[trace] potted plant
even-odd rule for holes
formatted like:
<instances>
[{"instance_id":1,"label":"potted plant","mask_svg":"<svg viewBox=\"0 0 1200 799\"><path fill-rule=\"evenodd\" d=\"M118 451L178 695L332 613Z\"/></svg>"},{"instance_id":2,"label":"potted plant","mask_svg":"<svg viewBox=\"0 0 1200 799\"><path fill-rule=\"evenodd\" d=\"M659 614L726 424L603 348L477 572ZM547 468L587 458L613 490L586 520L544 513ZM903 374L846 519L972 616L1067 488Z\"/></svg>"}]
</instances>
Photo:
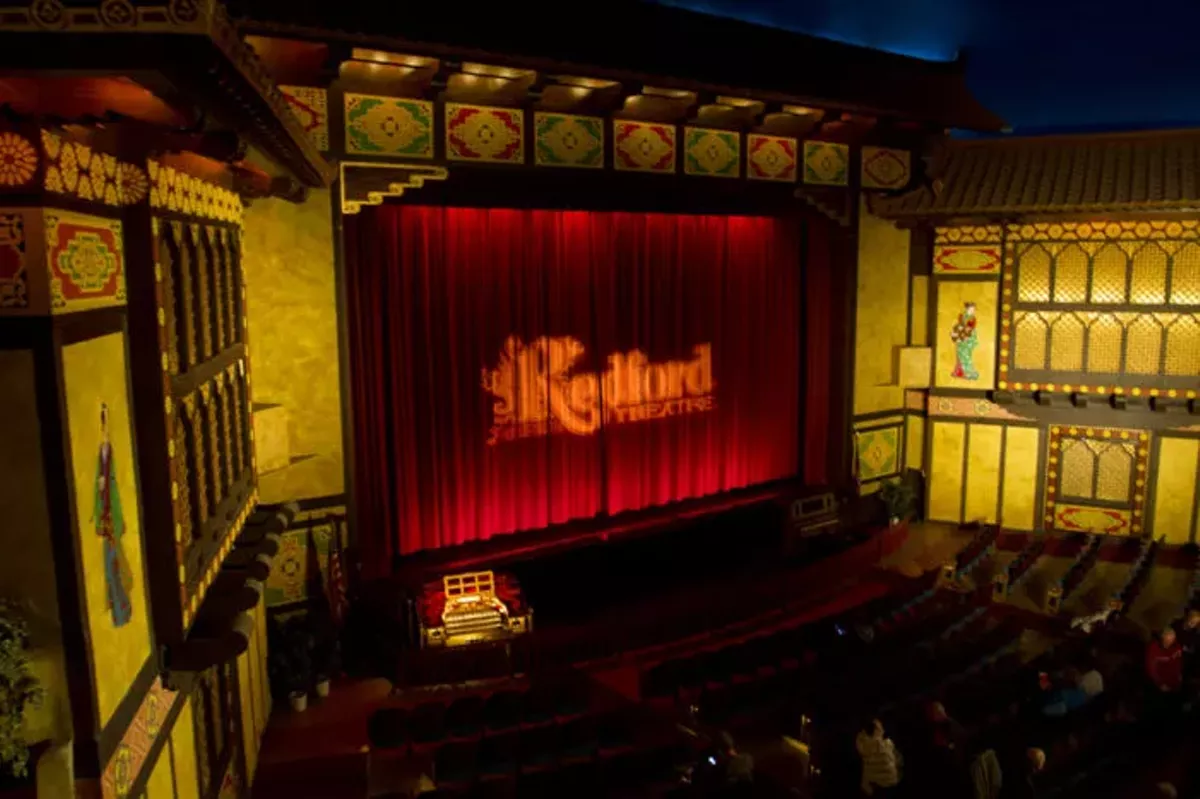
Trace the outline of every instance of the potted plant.
<instances>
[{"instance_id":1,"label":"potted plant","mask_svg":"<svg viewBox=\"0 0 1200 799\"><path fill-rule=\"evenodd\" d=\"M911 516L915 508L916 498L915 491L905 480L895 480L884 484L880 490L880 497L886 506L890 525L894 526L907 519Z\"/></svg>"},{"instance_id":2,"label":"potted plant","mask_svg":"<svg viewBox=\"0 0 1200 799\"><path fill-rule=\"evenodd\" d=\"M316 614L309 617L313 622L312 632L314 644L312 661L315 678L314 692L318 698L323 699L329 696L330 680L341 672L341 649L338 629L331 619Z\"/></svg>"},{"instance_id":3,"label":"potted plant","mask_svg":"<svg viewBox=\"0 0 1200 799\"><path fill-rule=\"evenodd\" d=\"M29 638L27 624L17 604L7 600L0 600L0 789L33 784L33 774L29 766L30 754L23 727L26 708L40 703L43 697L43 690L32 673L29 651Z\"/></svg>"},{"instance_id":4,"label":"potted plant","mask_svg":"<svg viewBox=\"0 0 1200 799\"><path fill-rule=\"evenodd\" d=\"M312 683L312 665L313 639L302 618L294 618L277 628L274 643L271 648L269 664L272 682L278 692L285 694L294 711L303 712L307 707L308 691Z\"/></svg>"}]
</instances>

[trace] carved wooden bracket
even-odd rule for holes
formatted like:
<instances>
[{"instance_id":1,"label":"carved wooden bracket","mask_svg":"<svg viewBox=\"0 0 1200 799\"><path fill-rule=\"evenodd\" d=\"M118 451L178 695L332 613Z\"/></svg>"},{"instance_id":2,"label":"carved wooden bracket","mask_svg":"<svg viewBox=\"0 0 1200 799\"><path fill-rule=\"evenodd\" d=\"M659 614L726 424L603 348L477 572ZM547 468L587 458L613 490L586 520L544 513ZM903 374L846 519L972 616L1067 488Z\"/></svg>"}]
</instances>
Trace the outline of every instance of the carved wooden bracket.
<instances>
[{"instance_id":1,"label":"carved wooden bracket","mask_svg":"<svg viewBox=\"0 0 1200 799\"><path fill-rule=\"evenodd\" d=\"M387 197L400 197L407 189L420 189L427 180L445 180L450 176L447 168L433 165L373 162L340 162L339 169L342 214L347 215L357 214L363 206L381 205Z\"/></svg>"}]
</instances>

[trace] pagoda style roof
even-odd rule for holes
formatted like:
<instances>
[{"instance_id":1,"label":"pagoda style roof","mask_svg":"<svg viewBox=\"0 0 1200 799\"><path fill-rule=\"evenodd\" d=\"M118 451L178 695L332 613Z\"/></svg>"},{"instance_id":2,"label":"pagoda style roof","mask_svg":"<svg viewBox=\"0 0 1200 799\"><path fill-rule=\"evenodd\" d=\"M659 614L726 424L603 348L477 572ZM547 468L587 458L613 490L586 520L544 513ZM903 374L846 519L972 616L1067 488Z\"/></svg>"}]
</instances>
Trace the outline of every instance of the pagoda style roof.
<instances>
[{"instance_id":1,"label":"pagoda style roof","mask_svg":"<svg viewBox=\"0 0 1200 799\"><path fill-rule=\"evenodd\" d=\"M751 96L766 102L822 107L849 113L922 122L937 127L998 132L1005 123L976 100L966 87L961 63L931 62L636 0L615 0L595 7L595 13L556 17L549 4L506 6L431 4L400 10L367 0L234 0L229 6L246 33L324 41L339 40L350 46L420 53L449 60L481 61L537 70L544 73L586 74L607 79L725 95Z\"/></svg>"},{"instance_id":2,"label":"pagoda style roof","mask_svg":"<svg viewBox=\"0 0 1200 799\"><path fill-rule=\"evenodd\" d=\"M1009 217L1019 215L1075 214L1113 214L1200 209L1200 130L1054 136L948 142L937 172L938 180L899 196L879 196L871 198L872 213L897 220Z\"/></svg>"}]
</instances>

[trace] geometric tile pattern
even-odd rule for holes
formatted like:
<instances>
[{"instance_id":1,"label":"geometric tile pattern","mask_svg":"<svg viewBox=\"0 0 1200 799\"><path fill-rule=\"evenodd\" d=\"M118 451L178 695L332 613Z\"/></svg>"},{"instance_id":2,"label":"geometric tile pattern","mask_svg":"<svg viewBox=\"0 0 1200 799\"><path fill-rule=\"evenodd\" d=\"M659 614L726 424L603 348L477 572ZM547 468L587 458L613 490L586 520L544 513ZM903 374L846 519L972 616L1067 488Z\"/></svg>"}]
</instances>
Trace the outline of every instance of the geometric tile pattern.
<instances>
[{"instance_id":1,"label":"geometric tile pattern","mask_svg":"<svg viewBox=\"0 0 1200 799\"><path fill-rule=\"evenodd\" d=\"M862 149L861 174L861 184L863 188L897 190L906 187L911 178L911 153L907 151L865 145Z\"/></svg>"},{"instance_id":2,"label":"geometric tile pattern","mask_svg":"<svg viewBox=\"0 0 1200 799\"><path fill-rule=\"evenodd\" d=\"M525 160L524 145L524 112L519 109L493 107L451 103L446 103L446 157L451 160L491 163L523 164Z\"/></svg>"},{"instance_id":3,"label":"geometric tile pattern","mask_svg":"<svg viewBox=\"0 0 1200 799\"><path fill-rule=\"evenodd\" d=\"M428 101L347 93L344 97L345 119L345 148L347 153L402 156L412 158L430 158L434 157L433 103Z\"/></svg>"},{"instance_id":4,"label":"geometric tile pattern","mask_svg":"<svg viewBox=\"0 0 1200 799\"><path fill-rule=\"evenodd\" d=\"M804 141L804 183L815 185L842 186L848 185L849 162L849 147L844 144L816 141Z\"/></svg>"},{"instance_id":5,"label":"geometric tile pattern","mask_svg":"<svg viewBox=\"0 0 1200 799\"><path fill-rule=\"evenodd\" d=\"M650 172L664 174L674 173L676 169L676 127L672 125L628 120L614 120L614 165L617 170Z\"/></svg>"},{"instance_id":6,"label":"geometric tile pattern","mask_svg":"<svg viewBox=\"0 0 1200 799\"><path fill-rule=\"evenodd\" d=\"M855 433L855 452L858 469L858 478L861 483L897 474L899 470L901 430L898 426L859 431Z\"/></svg>"},{"instance_id":7,"label":"geometric tile pattern","mask_svg":"<svg viewBox=\"0 0 1200 799\"><path fill-rule=\"evenodd\" d=\"M126 301L123 250L122 225L119 221L56 210L46 210L45 217L46 249L51 301L51 313L56 314L123 305Z\"/></svg>"},{"instance_id":8,"label":"geometric tile pattern","mask_svg":"<svg viewBox=\"0 0 1200 799\"><path fill-rule=\"evenodd\" d=\"M772 136L763 134L749 134L747 138L747 177L753 180L760 180L786 182L795 182L798 174L797 140L789 137Z\"/></svg>"},{"instance_id":9,"label":"geometric tile pattern","mask_svg":"<svg viewBox=\"0 0 1200 799\"><path fill-rule=\"evenodd\" d=\"M537 111L534 116L535 140L535 163L539 166L554 166L584 168L602 168L604 164L604 122L603 118Z\"/></svg>"},{"instance_id":10,"label":"geometric tile pattern","mask_svg":"<svg viewBox=\"0 0 1200 799\"><path fill-rule=\"evenodd\" d=\"M740 173L740 136L735 132L724 130L689 127L685 127L684 144L684 161L685 173L691 175L727 177L738 178Z\"/></svg>"}]
</instances>

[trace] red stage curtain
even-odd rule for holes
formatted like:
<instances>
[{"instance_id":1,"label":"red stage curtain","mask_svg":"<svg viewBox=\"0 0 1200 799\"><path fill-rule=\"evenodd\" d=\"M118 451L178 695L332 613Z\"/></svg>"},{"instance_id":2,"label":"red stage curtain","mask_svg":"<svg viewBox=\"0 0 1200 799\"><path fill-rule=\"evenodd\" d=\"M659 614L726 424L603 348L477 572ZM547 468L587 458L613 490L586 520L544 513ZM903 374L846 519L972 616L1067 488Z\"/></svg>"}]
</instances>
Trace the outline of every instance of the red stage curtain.
<instances>
[{"instance_id":1,"label":"red stage curtain","mask_svg":"<svg viewBox=\"0 0 1200 799\"><path fill-rule=\"evenodd\" d=\"M374 208L345 220L346 276L354 436L355 496L364 566L375 575L387 572L393 555L472 541L602 513L617 513L733 489L797 474L800 431L800 272L802 223L785 218L479 209L399 205ZM710 346L712 389L709 399L653 408L689 411L636 422L595 415L595 431L563 430L556 411L549 435L535 425L494 431L497 400L483 384L512 336L528 346L550 336L549 357L566 356L571 366L538 382L539 396L518 401L553 408L566 397L575 409L588 408L589 377L568 383L572 376L604 374L612 357L640 350L649 364L676 363L656 371L658 390L701 385L704 370L701 345ZM589 384L600 394L620 395L610 377ZM808 395L829 379L808 370Z\"/></svg>"},{"instance_id":2,"label":"red stage curtain","mask_svg":"<svg viewBox=\"0 0 1200 799\"><path fill-rule=\"evenodd\" d=\"M805 226L804 302L803 307L804 319L805 361L802 478L807 485L823 485L829 482L830 425L832 414L832 403L839 394L835 387L833 342L839 337L833 320L838 319L840 298L834 292L832 225L816 223Z\"/></svg>"}]
</instances>

